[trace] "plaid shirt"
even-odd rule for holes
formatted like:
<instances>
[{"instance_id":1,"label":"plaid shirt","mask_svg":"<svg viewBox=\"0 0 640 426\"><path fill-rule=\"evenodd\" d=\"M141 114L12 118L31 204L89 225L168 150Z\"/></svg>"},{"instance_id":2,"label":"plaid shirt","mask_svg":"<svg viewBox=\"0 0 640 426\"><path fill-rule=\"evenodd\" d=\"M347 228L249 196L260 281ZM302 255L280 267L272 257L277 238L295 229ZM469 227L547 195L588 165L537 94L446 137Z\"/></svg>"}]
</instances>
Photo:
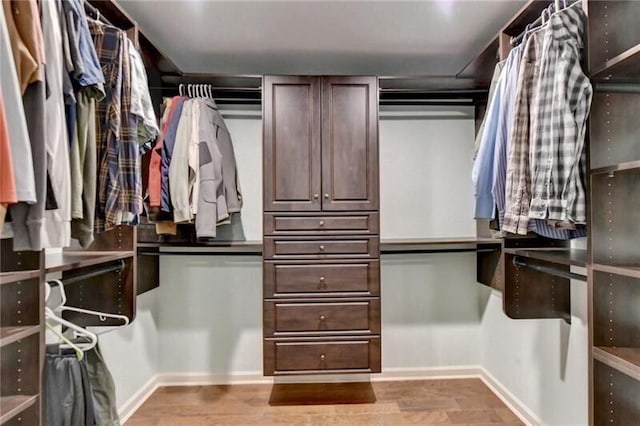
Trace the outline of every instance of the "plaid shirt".
<instances>
[{"instance_id":1,"label":"plaid shirt","mask_svg":"<svg viewBox=\"0 0 640 426\"><path fill-rule=\"evenodd\" d=\"M529 134L531 126L531 114L530 107L535 96L534 85L539 73L539 61L542 44L542 35L540 31L531 34L525 44L521 62L516 91L516 95L507 164L506 175L505 202L505 214L502 226L502 231L523 235L527 234L529 221L528 214L531 196L531 188L529 156Z\"/></svg>"},{"instance_id":2,"label":"plaid shirt","mask_svg":"<svg viewBox=\"0 0 640 426\"><path fill-rule=\"evenodd\" d=\"M105 98L96 104L97 165L98 169L95 232L102 232L119 226L123 211L137 215L142 211L140 163L135 122L130 113L130 77L128 67L128 56L126 52L125 34L120 30L89 19L89 27L106 82L105 87Z\"/></svg>"},{"instance_id":3,"label":"plaid shirt","mask_svg":"<svg viewBox=\"0 0 640 426\"><path fill-rule=\"evenodd\" d=\"M580 51L584 34L586 15L579 4L578 7L570 7L552 15L545 34L542 55L544 59L541 65L537 104L532 118L531 147L532 198L528 217L574 224L586 224L586 196L585 187L586 165L586 153L584 146L587 118L592 97L592 87L580 64Z\"/></svg>"}]
</instances>

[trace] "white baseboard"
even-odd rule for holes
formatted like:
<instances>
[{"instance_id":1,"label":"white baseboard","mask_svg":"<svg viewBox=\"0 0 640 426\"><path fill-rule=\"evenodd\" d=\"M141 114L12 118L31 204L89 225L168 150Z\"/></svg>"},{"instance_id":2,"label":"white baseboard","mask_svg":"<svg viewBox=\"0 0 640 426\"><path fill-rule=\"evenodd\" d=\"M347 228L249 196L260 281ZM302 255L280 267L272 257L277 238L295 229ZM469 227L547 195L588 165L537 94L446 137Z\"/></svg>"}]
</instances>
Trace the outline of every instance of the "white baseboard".
<instances>
[{"instance_id":1,"label":"white baseboard","mask_svg":"<svg viewBox=\"0 0 640 426\"><path fill-rule=\"evenodd\" d=\"M374 381L438 380L447 379L478 378L502 400L525 424L534 426L543 424L535 414L489 372L480 366L453 366L451 367L414 368L387 368L380 374L334 375L324 376L320 375L281 377L264 377L261 372L234 373L228 374L184 373L165 373L159 374L152 378L119 409L120 415L123 424L144 402L158 387L167 386L237 385L248 384L299 383L357 381Z\"/></svg>"},{"instance_id":2,"label":"white baseboard","mask_svg":"<svg viewBox=\"0 0 640 426\"><path fill-rule=\"evenodd\" d=\"M127 401L119 408L118 413L120 418L121 424L124 424L157 389L159 387L157 377L157 375L152 377Z\"/></svg>"},{"instance_id":3,"label":"white baseboard","mask_svg":"<svg viewBox=\"0 0 640 426\"><path fill-rule=\"evenodd\" d=\"M541 420L517 397L510 391L489 372L483 368L480 378L488 388L492 390L520 419L522 421L527 425L532 426L537 426L543 424Z\"/></svg>"}]
</instances>

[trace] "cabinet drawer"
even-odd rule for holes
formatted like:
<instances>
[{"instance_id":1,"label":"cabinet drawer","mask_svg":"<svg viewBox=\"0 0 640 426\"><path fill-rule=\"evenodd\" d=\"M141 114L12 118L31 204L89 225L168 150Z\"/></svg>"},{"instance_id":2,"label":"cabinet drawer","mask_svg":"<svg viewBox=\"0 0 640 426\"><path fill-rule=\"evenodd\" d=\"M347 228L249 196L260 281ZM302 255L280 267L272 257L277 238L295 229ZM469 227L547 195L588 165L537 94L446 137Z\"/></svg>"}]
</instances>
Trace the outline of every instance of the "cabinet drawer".
<instances>
[{"instance_id":1,"label":"cabinet drawer","mask_svg":"<svg viewBox=\"0 0 640 426\"><path fill-rule=\"evenodd\" d=\"M264 259L293 258L305 258L318 259L329 258L352 257L379 258L379 241L378 237L368 237L348 239L319 239L315 240L307 239L302 240L290 239L277 239L266 237L264 240Z\"/></svg>"},{"instance_id":2,"label":"cabinet drawer","mask_svg":"<svg viewBox=\"0 0 640 426\"><path fill-rule=\"evenodd\" d=\"M320 302L316 303L298 302L264 302L264 329L265 337L286 334L333 334L337 333L380 334L380 306L379 299L374 300L339 302Z\"/></svg>"},{"instance_id":3,"label":"cabinet drawer","mask_svg":"<svg viewBox=\"0 0 640 426\"><path fill-rule=\"evenodd\" d=\"M317 341L313 342L289 341L277 341L269 340L265 341L265 358L264 371L265 375L305 374L312 373L358 372L369 373L380 372L380 338L370 339L353 339L337 341Z\"/></svg>"},{"instance_id":4,"label":"cabinet drawer","mask_svg":"<svg viewBox=\"0 0 640 426\"><path fill-rule=\"evenodd\" d=\"M379 260L348 263L300 263L296 264L288 263L265 262L263 278L265 298L276 297L290 297L296 294L323 296L378 296L380 287Z\"/></svg>"},{"instance_id":5,"label":"cabinet drawer","mask_svg":"<svg viewBox=\"0 0 640 426\"><path fill-rule=\"evenodd\" d=\"M323 216L317 215L290 215L268 214L264 214L264 231L265 235L279 235L322 234L379 234L379 217L378 213L364 213L355 215L327 215Z\"/></svg>"}]
</instances>

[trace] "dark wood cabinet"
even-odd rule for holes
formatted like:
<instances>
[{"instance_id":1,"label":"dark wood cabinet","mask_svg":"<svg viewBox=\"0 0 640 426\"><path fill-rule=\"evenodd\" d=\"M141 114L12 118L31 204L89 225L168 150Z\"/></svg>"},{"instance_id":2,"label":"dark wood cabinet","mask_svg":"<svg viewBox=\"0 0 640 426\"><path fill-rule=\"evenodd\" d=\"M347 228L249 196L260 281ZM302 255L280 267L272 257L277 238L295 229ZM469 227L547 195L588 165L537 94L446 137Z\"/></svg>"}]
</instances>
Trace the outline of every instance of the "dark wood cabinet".
<instances>
[{"instance_id":1,"label":"dark wood cabinet","mask_svg":"<svg viewBox=\"0 0 640 426\"><path fill-rule=\"evenodd\" d=\"M263 94L265 107L263 112L264 130L264 152L263 156L264 184L264 211L321 211L321 184L320 97L320 81L315 77L275 76L265 76Z\"/></svg>"},{"instance_id":2,"label":"dark wood cabinet","mask_svg":"<svg viewBox=\"0 0 640 426\"><path fill-rule=\"evenodd\" d=\"M282 375L339 372L344 373L380 372L380 354L379 192L378 161L378 83L376 77L317 77L267 76L263 82L264 164L263 291L264 375Z\"/></svg>"},{"instance_id":3,"label":"dark wood cabinet","mask_svg":"<svg viewBox=\"0 0 640 426\"><path fill-rule=\"evenodd\" d=\"M378 210L378 94L377 79L373 77L322 77L322 187L323 193L322 210L330 211Z\"/></svg>"}]
</instances>

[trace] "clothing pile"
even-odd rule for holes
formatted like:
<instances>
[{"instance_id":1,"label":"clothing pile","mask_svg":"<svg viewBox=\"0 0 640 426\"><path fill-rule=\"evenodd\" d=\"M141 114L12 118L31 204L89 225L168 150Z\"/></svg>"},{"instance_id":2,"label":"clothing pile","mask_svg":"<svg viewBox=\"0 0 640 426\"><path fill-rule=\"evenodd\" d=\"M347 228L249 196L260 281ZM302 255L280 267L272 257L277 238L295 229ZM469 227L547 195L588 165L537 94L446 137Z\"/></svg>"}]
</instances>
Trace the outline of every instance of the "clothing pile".
<instances>
[{"instance_id":1,"label":"clothing pile","mask_svg":"<svg viewBox=\"0 0 640 426\"><path fill-rule=\"evenodd\" d=\"M189 98L182 96L164 99L160 134L152 151L150 160L148 196L149 206L149 221L159 222L156 228L158 233L175 234L176 224L185 223L195 223L196 236L201 239L215 238L217 226L231 223L233 215L241 211L242 199L234 151L229 131L213 98Z\"/></svg>"},{"instance_id":2,"label":"clothing pile","mask_svg":"<svg viewBox=\"0 0 640 426\"><path fill-rule=\"evenodd\" d=\"M4 224L5 212L8 206L7 226L3 230L3 237L13 237L14 250L37 250L68 246L72 236L85 247L91 244L95 234L125 224L137 224L142 207L141 155L159 132L151 102L144 65L135 47L122 30L87 18L81 0L3 0L0 15L0 64L2 76L0 90L0 138L2 182L0 186L0 225Z\"/></svg>"},{"instance_id":3,"label":"clothing pile","mask_svg":"<svg viewBox=\"0 0 640 426\"><path fill-rule=\"evenodd\" d=\"M591 83L580 66L586 18L585 14L578 2L549 16L543 15L543 26L533 31L526 31L522 43L511 51L507 59L496 67L486 116L477 140L478 149L472 175L476 194L475 219L492 219L492 228L507 233L526 235L529 231L548 238L568 239L586 236L586 160L585 143L586 123L593 93Z\"/></svg>"}]
</instances>

